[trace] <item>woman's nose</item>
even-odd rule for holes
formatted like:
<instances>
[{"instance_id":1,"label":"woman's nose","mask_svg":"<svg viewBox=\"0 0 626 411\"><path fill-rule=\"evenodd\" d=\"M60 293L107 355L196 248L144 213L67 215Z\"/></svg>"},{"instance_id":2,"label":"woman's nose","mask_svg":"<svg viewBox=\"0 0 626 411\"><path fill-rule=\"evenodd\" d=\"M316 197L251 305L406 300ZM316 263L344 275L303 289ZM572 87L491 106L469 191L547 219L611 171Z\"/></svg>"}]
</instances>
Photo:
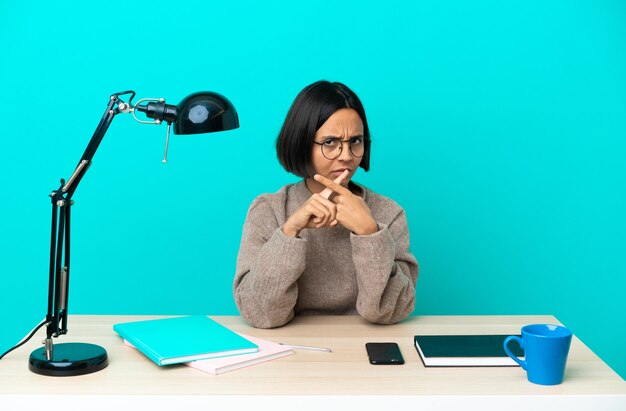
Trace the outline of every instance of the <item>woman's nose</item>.
<instances>
[{"instance_id":1,"label":"woman's nose","mask_svg":"<svg viewBox=\"0 0 626 411\"><path fill-rule=\"evenodd\" d=\"M353 157L351 152L350 147L349 141L343 141L342 143L341 141L342 147L342 149L338 159L344 161L348 161L352 160Z\"/></svg>"}]
</instances>

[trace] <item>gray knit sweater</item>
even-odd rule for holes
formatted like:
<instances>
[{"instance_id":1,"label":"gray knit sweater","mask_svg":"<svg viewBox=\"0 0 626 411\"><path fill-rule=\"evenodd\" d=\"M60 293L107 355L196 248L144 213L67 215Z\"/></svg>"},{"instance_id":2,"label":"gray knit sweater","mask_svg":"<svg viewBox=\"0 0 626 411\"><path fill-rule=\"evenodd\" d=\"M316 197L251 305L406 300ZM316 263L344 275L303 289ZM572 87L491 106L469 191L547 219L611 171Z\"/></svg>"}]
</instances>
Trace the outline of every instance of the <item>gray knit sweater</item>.
<instances>
[{"instance_id":1,"label":"gray knit sweater","mask_svg":"<svg viewBox=\"0 0 626 411\"><path fill-rule=\"evenodd\" d=\"M409 250L409 235L405 212L397 203L362 186L364 200L378 225L379 231L371 235L358 236L339 225L333 228L303 229L299 238L287 236L281 230L286 221L311 195L302 179L299 183L286 185L274 194L263 194L256 198L250 206L243 229L234 282L234 295L236 304L242 316L255 327L266 328L282 326L296 315L317 314L359 314L370 322L385 324L400 322L411 313L415 304L415 286L418 274L417 261Z\"/></svg>"}]
</instances>

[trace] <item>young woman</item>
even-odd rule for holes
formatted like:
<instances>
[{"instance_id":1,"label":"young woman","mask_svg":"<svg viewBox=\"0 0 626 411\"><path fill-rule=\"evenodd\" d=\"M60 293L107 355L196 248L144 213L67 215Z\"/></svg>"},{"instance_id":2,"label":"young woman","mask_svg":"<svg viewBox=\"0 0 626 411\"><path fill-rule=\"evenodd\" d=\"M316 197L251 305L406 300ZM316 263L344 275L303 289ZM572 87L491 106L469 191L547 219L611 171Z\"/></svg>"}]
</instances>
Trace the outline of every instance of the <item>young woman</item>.
<instances>
[{"instance_id":1,"label":"young woman","mask_svg":"<svg viewBox=\"0 0 626 411\"><path fill-rule=\"evenodd\" d=\"M352 179L358 168L369 169L370 135L363 106L355 93L343 84L320 81L305 87L296 98L288 113L276 143L278 160L286 170L304 179L299 182L286 185L276 193L259 195L251 204L245 221L234 281L235 302L242 316L255 327L268 328L281 326L289 322L295 315L318 314L358 314L372 323L390 324L401 321L411 313L415 304L415 286L418 274L417 261L409 250L409 234L405 213L397 203L354 183Z\"/></svg>"}]
</instances>

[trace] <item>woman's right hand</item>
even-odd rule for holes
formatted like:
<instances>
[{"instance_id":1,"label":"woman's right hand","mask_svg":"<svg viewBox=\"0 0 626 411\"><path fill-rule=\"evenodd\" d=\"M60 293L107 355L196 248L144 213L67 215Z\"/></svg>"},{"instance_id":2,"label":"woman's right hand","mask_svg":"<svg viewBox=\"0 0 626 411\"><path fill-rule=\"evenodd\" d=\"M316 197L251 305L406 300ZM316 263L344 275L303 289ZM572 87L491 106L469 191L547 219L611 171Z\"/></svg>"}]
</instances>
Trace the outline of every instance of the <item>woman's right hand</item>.
<instances>
[{"instance_id":1,"label":"woman's right hand","mask_svg":"<svg viewBox=\"0 0 626 411\"><path fill-rule=\"evenodd\" d=\"M290 216L283 226L283 233L289 236L297 237L304 228L309 228L333 227L337 225L336 214L336 204L317 193L311 196L303 205Z\"/></svg>"},{"instance_id":2,"label":"woman's right hand","mask_svg":"<svg viewBox=\"0 0 626 411\"><path fill-rule=\"evenodd\" d=\"M333 191L326 187L322 192L313 194L296 212L290 216L283 226L283 233L289 236L298 237L302 229L307 228L333 227L337 225L336 215L337 211L336 204L329 199ZM346 169L342 174L335 179L333 183L340 184L345 180L350 173Z\"/></svg>"}]
</instances>

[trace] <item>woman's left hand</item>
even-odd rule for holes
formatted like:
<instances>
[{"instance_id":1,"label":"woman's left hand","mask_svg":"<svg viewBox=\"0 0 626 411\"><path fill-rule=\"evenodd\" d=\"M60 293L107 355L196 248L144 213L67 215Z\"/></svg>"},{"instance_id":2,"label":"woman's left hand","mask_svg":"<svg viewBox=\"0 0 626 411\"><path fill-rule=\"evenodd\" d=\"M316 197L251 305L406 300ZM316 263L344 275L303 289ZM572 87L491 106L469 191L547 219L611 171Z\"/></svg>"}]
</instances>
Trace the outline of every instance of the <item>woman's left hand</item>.
<instances>
[{"instance_id":1,"label":"woman's left hand","mask_svg":"<svg viewBox=\"0 0 626 411\"><path fill-rule=\"evenodd\" d=\"M336 193L329 199L337 205L336 220L340 224L357 235L367 235L372 234L378 231L378 227L371 214L370 210L362 198L354 194L348 189L319 174L315 174L314 179Z\"/></svg>"}]
</instances>

